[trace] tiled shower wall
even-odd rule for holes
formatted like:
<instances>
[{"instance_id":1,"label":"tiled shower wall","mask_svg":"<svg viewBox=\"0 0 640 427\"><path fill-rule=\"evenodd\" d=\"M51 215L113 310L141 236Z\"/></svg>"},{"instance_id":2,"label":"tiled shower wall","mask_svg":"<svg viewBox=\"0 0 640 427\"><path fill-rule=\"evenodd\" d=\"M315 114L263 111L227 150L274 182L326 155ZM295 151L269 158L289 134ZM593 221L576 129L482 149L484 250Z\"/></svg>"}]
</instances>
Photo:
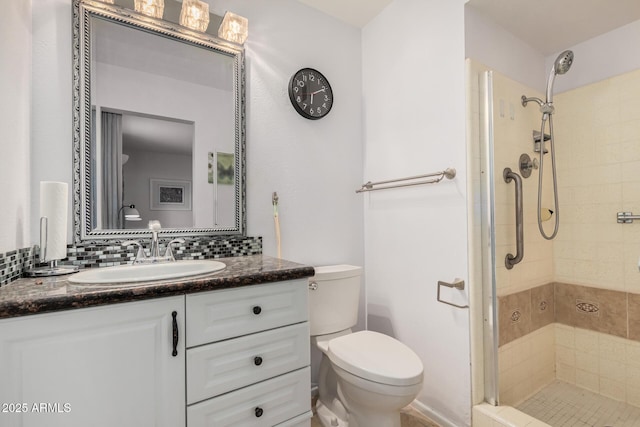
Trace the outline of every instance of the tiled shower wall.
<instances>
[{"instance_id":1,"label":"tiled shower wall","mask_svg":"<svg viewBox=\"0 0 640 427\"><path fill-rule=\"evenodd\" d=\"M526 108L521 106L521 95L540 97L544 96L523 85L494 72L493 83L494 163L496 264L496 280L497 296L504 295L527 289L553 281L553 243L542 238L538 230L537 221L537 173L535 169L529 178L523 178L524 236L524 257L521 263L509 270L505 267L504 259L507 254L516 254L515 195L515 182L505 183L502 173L507 166L520 175L519 160L521 154L525 153L533 158L538 156L533 150L532 131L540 128L540 114L536 104L529 104ZM551 193L545 192L542 206L550 207Z\"/></svg>"},{"instance_id":2,"label":"tiled shower wall","mask_svg":"<svg viewBox=\"0 0 640 427\"><path fill-rule=\"evenodd\" d=\"M600 295L602 290L615 290L625 300L599 316L615 316L640 311L640 273L637 266L640 253L640 220L633 224L616 224L616 212L625 211L640 214L640 70L555 96L556 113L554 119L557 152L560 205L560 232L552 243L541 238L536 225L537 171L524 181L525 256L522 263L509 270L503 266L504 254L515 253L514 184L506 184L502 177L504 166L517 171L517 159L522 152L538 158L533 152L531 131L540 127L540 114L535 104L522 108L519 96L544 96L494 72L494 162L496 241L496 285L499 298L528 291L532 302L540 292L547 295L554 282L587 286ZM607 322L595 329L571 322L570 316L589 316L589 310L594 310L592 295L572 304L556 306L555 299L540 306L541 299L515 314L514 319L530 316L538 325L528 330L521 324L515 328L525 328L510 338L502 331L498 358L501 402L508 405L518 402L557 377L613 398L638 405L640 401L640 343L633 328L626 330L628 337L623 337L617 321ZM481 113L476 108L479 89L474 82L484 67L470 60L470 146L471 166L481 161L476 146L483 136L476 134ZM473 261L481 258L474 250L480 248L480 201L474 199L470 206L471 249L471 282L481 283L481 272ZM479 338L482 319L477 316L473 336ZM480 195L479 181L471 180L472 194ZM551 191L544 193L543 206L550 206ZM585 347L585 336L599 347ZM547 154L545 176L549 175L549 158ZM554 323L549 323L549 313L553 313ZM617 352L609 352L612 345L617 347ZM553 219L544 225L548 231ZM476 289L476 301L482 296ZM472 176L481 176L477 170Z\"/></svg>"},{"instance_id":3,"label":"tiled shower wall","mask_svg":"<svg viewBox=\"0 0 640 427\"><path fill-rule=\"evenodd\" d=\"M500 353L500 399L502 404L515 405L557 378L614 399L640 406L640 294L636 294L562 283L552 283L505 296L499 297Z\"/></svg>"},{"instance_id":4,"label":"tiled shower wall","mask_svg":"<svg viewBox=\"0 0 640 427\"><path fill-rule=\"evenodd\" d=\"M525 326L507 327L502 323L512 321L513 312L502 314L509 319L501 323L500 371L501 402L512 405L532 393L545 383L526 376L516 365L537 364L539 372L546 372L551 380L548 364L540 364L540 350L555 353L555 377L609 397L640 406L640 273L637 266L640 253L640 220L633 224L617 224L616 212L640 213L640 83L640 71L635 71L555 96L556 113L554 118L561 220L560 230L550 249L553 259L553 276L555 283L555 326L536 329L512 341L513 334L519 337ZM516 286L508 285L509 291L503 294L498 280L502 310L507 299L518 307L517 298L526 300ZM536 288L530 288L531 305L528 312L518 314L535 317L540 301L535 299ZM548 345L552 337L555 344Z\"/></svg>"},{"instance_id":5,"label":"tiled shower wall","mask_svg":"<svg viewBox=\"0 0 640 427\"><path fill-rule=\"evenodd\" d=\"M616 213L625 211L640 215L640 69L555 96L554 102L556 106L555 129L557 138L558 180L562 211L561 216L562 225L554 246L555 280L640 294L640 274L638 270L638 260L640 256L640 220L630 224L617 224Z\"/></svg>"},{"instance_id":6,"label":"tiled shower wall","mask_svg":"<svg viewBox=\"0 0 640 427\"><path fill-rule=\"evenodd\" d=\"M534 150L532 131L540 128L540 114L535 103L523 108L520 99L522 95L542 98L541 94L494 71L493 75L494 173L495 204L496 292L498 298L511 294L536 294L541 300L553 290L543 286L553 281L553 243L541 237L537 223L537 172L535 169L529 178L523 178L524 259L510 270L504 264L505 255L516 254L515 182L505 183L502 173L507 166L520 175L519 160L521 154L526 153L533 159L539 156ZM514 403L555 379L555 356L553 320L554 306L541 307L538 303L534 309L523 300L518 303L519 313L512 314L520 319L529 318L537 327L522 339L505 344L503 330L499 332L500 346L498 351L499 391L501 403ZM542 206L551 208L552 193L543 193ZM550 184L549 173L544 174L546 189ZM553 223L549 221L544 224L548 234ZM517 327L521 327L522 323L516 321ZM502 312L504 308L499 306L498 311Z\"/></svg>"},{"instance_id":7,"label":"tiled shower wall","mask_svg":"<svg viewBox=\"0 0 640 427\"><path fill-rule=\"evenodd\" d=\"M507 166L519 174L518 162L520 155L524 153L534 157L532 131L540 126L538 109L532 106L525 108L519 103L522 95L542 97L542 95L495 72L493 76L493 116L494 134L493 143L495 202L496 291L498 296L527 290L553 281L553 258L552 243L543 239L538 232L536 220L537 184L535 170L531 178L523 179L524 209L524 257L522 262L510 270L505 267L504 258L509 253L514 255L516 250L515 203L514 183L507 184L503 178L503 171ZM469 194L474 194L469 203L469 229L470 297L474 308L471 321L472 335L472 357L476 366L482 366L483 313L481 309L483 302L482 287L483 277L481 260L485 258L482 248L487 244L482 241L482 224L488 220L482 218L481 176L485 173L483 156L484 136L482 129L484 110L480 105L483 95L482 75L488 69L476 61L468 60L468 109ZM505 384L524 384L527 391L535 386L528 381L531 362L539 364L537 372L554 372L553 363L548 361L550 353L553 360L553 337L542 338L545 333L537 332L538 337L546 346L525 344L522 351L500 347L498 358L501 372L508 368L510 372L500 376L500 395L509 394L504 389ZM476 368L473 372L473 394L475 403L481 402L484 398L482 370ZM545 194L544 205L548 205L549 194ZM516 364L525 369L516 370ZM519 395L522 391L510 391Z\"/></svg>"}]
</instances>

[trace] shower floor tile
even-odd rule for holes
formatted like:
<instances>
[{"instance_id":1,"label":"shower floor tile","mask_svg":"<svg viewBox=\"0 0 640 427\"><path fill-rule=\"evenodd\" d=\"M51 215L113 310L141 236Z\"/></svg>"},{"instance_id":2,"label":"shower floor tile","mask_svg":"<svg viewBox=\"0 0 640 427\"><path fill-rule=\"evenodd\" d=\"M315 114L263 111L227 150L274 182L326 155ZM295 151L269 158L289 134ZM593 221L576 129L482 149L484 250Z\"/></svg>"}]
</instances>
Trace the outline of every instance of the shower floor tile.
<instances>
[{"instance_id":1,"label":"shower floor tile","mask_svg":"<svg viewBox=\"0 0 640 427\"><path fill-rule=\"evenodd\" d=\"M517 409L529 415L554 427L640 427L640 408L608 398L570 384L559 381L555 381L519 405Z\"/></svg>"}]
</instances>

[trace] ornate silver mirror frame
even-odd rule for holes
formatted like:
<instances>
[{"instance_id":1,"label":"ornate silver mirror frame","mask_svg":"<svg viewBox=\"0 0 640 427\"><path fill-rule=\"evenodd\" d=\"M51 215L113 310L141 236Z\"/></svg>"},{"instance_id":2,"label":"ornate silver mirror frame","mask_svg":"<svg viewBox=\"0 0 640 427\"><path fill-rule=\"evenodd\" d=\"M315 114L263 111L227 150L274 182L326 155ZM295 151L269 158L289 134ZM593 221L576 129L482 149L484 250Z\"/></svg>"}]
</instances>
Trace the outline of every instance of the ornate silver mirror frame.
<instances>
[{"instance_id":1,"label":"ornate silver mirror frame","mask_svg":"<svg viewBox=\"0 0 640 427\"><path fill-rule=\"evenodd\" d=\"M246 225L245 148L246 144L245 127L245 70L244 49L240 46L227 42L209 34L196 32L182 26L164 20L147 17L132 10L94 0L73 0L73 193L74 231L74 243L108 243L148 234L147 229L93 229L91 184L92 170L91 135L92 127L91 80L91 18L100 18L141 30L152 34L207 49L213 53L225 55L233 59L233 82L235 122L235 190L235 225L218 228L171 228L163 229L163 236L201 237L221 235L246 235Z\"/></svg>"}]
</instances>

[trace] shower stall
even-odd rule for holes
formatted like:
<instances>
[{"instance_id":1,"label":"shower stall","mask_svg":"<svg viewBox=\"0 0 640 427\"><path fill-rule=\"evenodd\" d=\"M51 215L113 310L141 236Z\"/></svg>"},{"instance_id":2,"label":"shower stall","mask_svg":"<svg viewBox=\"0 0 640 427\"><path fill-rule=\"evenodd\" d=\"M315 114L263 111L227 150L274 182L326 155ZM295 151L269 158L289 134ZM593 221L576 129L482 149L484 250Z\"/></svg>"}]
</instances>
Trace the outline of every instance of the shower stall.
<instances>
[{"instance_id":1,"label":"shower stall","mask_svg":"<svg viewBox=\"0 0 640 427\"><path fill-rule=\"evenodd\" d=\"M474 426L640 426L640 273L637 266L640 255L640 221L630 222L624 218L640 213L640 70L553 95L553 80L570 68L573 56L563 51L551 70L545 95L472 60L467 61L469 195L470 269L472 320ZM521 180L521 216L518 221L514 184L503 179L507 167ZM510 268L505 264L505 256L520 252L521 261ZM519 161L524 153L533 161Z\"/></svg>"}]
</instances>

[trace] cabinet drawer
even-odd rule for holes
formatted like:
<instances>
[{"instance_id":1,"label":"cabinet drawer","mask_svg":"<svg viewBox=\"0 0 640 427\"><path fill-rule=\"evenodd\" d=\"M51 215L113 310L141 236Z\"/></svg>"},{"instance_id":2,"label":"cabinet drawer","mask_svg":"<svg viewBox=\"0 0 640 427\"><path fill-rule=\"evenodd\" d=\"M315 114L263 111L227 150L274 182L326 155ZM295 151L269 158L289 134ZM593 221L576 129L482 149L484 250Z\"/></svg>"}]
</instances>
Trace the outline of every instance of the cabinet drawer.
<instances>
[{"instance_id":1,"label":"cabinet drawer","mask_svg":"<svg viewBox=\"0 0 640 427\"><path fill-rule=\"evenodd\" d=\"M308 322L297 324L191 349L187 350L187 403L191 404L212 397L307 366L310 362L309 349L309 329Z\"/></svg>"},{"instance_id":2,"label":"cabinet drawer","mask_svg":"<svg viewBox=\"0 0 640 427\"><path fill-rule=\"evenodd\" d=\"M271 427L310 411L310 368L307 367L215 398L187 407L187 427Z\"/></svg>"},{"instance_id":3,"label":"cabinet drawer","mask_svg":"<svg viewBox=\"0 0 640 427\"><path fill-rule=\"evenodd\" d=\"M308 285L306 278L271 284L248 286L240 288L215 291L205 293L186 295L187 331L186 344L190 347L248 334L287 325L306 321L308 317L307 302Z\"/></svg>"}]
</instances>

